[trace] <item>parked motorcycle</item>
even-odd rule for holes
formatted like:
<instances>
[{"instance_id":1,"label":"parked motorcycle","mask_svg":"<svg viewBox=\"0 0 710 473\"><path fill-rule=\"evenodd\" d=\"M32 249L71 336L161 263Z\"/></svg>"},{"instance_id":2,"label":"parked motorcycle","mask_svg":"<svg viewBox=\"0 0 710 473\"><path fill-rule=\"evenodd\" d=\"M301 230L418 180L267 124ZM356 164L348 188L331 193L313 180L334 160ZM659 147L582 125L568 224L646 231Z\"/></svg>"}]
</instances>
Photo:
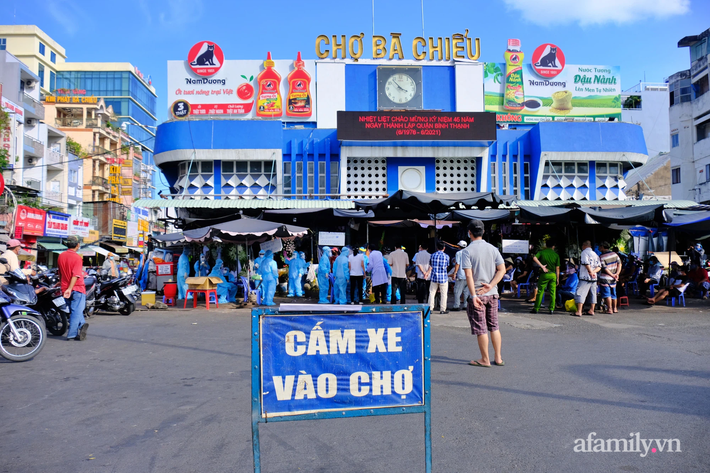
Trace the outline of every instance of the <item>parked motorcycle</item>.
<instances>
[{"instance_id":1,"label":"parked motorcycle","mask_svg":"<svg viewBox=\"0 0 710 473\"><path fill-rule=\"evenodd\" d=\"M12 361L19 362L30 360L42 350L46 339L46 329L39 313L25 306L14 304L10 298L4 293L0 291L0 356Z\"/></svg>"},{"instance_id":2,"label":"parked motorcycle","mask_svg":"<svg viewBox=\"0 0 710 473\"><path fill-rule=\"evenodd\" d=\"M41 276L33 276L33 280L38 287L45 288L41 292L37 293L34 286L28 283L27 276L20 270L14 270L3 275L9 283L1 288L9 297L13 303L26 306L38 312L45 323L46 328L52 335L59 336L63 335L68 327L69 308L62 296L60 287L54 288L47 286L51 279L43 281Z\"/></svg>"},{"instance_id":3,"label":"parked motorcycle","mask_svg":"<svg viewBox=\"0 0 710 473\"><path fill-rule=\"evenodd\" d=\"M85 315L90 316L97 310L117 312L128 317L135 309L135 300L133 295L136 291L136 286L131 283L131 277L127 276L115 278L111 278L105 281L99 280L96 273L92 271L89 276L84 279L87 294Z\"/></svg>"}]
</instances>

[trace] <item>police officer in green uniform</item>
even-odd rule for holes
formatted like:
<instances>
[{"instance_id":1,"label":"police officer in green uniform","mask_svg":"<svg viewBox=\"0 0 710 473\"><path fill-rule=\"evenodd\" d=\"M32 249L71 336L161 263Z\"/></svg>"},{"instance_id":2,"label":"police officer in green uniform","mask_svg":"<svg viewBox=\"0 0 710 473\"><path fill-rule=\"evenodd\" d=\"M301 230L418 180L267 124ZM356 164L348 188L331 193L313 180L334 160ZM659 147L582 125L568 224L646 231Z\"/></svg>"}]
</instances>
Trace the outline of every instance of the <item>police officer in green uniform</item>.
<instances>
[{"instance_id":1,"label":"police officer in green uniform","mask_svg":"<svg viewBox=\"0 0 710 473\"><path fill-rule=\"evenodd\" d=\"M534 307L531 313L538 313L542 303L543 295L549 286L550 298L549 311L551 315L555 308L556 292L557 284L559 284L559 274L560 260L558 255L554 250L555 246L553 241L549 240L544 242L545 248L538 252L533 258L533 262L541 267L543 273L538 277L538 291Z\"/></svg>"}]
</instances>

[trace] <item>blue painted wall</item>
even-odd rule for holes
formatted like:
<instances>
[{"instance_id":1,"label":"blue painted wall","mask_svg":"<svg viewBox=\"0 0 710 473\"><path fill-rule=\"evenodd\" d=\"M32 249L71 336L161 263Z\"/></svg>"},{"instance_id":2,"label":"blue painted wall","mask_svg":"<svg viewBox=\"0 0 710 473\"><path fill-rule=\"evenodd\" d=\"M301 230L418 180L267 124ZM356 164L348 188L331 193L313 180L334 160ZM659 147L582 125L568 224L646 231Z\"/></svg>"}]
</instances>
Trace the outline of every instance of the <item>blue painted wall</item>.
<instances>
[{"instance_id":1,"label":"blue painted wall","mask_svg":"<svg viewBox=\"0 0 710 473\"><path fill-rule=\"evenodd\" d=\"M347 64L345 68L346 111L377 111L377 65L369 65Z\"/></svg>"},{"instance_id":2,"label":"blue painted wall","mask_svg":"<svg viewBox=\"0 0 710 473\"><path fill-rule=\"evenodd\" d=\"M438 66L422 66L422 73L423 99L423 107L427 110L440 110L446 112L452 112L456 111L455 83L455 71L454 67Z\"/></svg>"},{"instance_id":3,"label":"blue painted wall","mask_svg":"<svg viewBox=\"0 0 710 473\"><path fill-rule=\"evenodd\" d=\"M387 157L387 192L391 195L400 189L398 178L399 178L398 166L424 166L425 170L425 182L426 192L436 192L436 164L434 158L393 158Z\"/></svg>"},{"instance_id":4,"label":"blue painted wall","mask_svg":"<svg viewBox=\"0 0 710 473\"><path fill-rule=\"evenodd\" d=\"M549 123L542 122L531 130L532 134L538 137L542 151L575 152L629 152L647 154L647 150L641 126L629 123L611 122L598 123L588 122L581 123L567 122Z\"/></svg>"},{"instance_id":5,"label":"blue painted wall","mask_svg":"<svg viewBox=\"0 0 710 473\"><path fill-rule=\"evenodd\" d=\"M177 121L160 124L157 134L155 154L174 150L185 149L265 149L281 148L283 143L283 131L281 122L277 121L215 120L201 120L197 121Z\"/></svg>"}]
</instances>

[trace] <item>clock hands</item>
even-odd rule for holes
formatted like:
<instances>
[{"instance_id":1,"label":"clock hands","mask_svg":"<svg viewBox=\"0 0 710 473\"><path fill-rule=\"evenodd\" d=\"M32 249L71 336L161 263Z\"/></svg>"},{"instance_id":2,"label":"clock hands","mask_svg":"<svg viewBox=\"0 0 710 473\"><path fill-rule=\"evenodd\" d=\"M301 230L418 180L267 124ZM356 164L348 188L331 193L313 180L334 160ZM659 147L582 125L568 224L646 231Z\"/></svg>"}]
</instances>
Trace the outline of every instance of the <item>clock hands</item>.
<instances>
[{"instance_id":1,"label":"clock hands","mask_svg":"<svg viewBox=\"0 0 710 473\"><path fill-rule=\"evenodd\" d=\"M408 91L398 84L396 80L393 81L393 82L397 87L406 92Z\"/></svg>"}]
</instances>

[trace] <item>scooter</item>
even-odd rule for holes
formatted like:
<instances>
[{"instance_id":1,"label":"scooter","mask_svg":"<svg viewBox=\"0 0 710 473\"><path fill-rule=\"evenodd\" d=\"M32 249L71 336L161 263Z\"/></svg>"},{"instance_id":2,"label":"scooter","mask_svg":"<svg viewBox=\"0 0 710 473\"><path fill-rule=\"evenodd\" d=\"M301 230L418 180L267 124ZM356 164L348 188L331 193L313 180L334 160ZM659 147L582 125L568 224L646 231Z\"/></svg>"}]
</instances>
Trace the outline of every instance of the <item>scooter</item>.
<instances>
[{"instance_id":1,"label":"scooter","mask_svg":"<svg viewBox=\"0 0 710 473\"><path fill-rule=\"evenodd\" d=\"M86 312L89 316L98 310L118 312L123 315L129 316L135 309L135 300L133 295L136 290L135 285L130 284L130 276L114 278L104 281L98 281L95 275L91 275L84 279L87 294L86 307Z\"/></svg>"},{"instance_id":2,"label":"scooter","mask_svg":"<svg viewBox=\"0 0 710 473\"><path fill-rule=\"evenodd\" d=\"M67 329L70 310L59 288L52 288L40 283L40 276L31 277L37 285L44 289L38 293L34 286L28 283L27 277L20 269L4 274L9 283L1 288L15 304L23 305L35 310L41 315L47 329L52 335L59 336L63 335Z\"/></svg>"},{"instance_id":3,"label":"scooter","mask_svg":"<svg viewBox=\"0 0 710 473\"><path fill-rule=\"evenodd\" d=\"M8 360L17 362L28 361L38 354L42 349L46 340L46 329L39 313L25 306L14 304L6 294L0 291L0 355Z\"/></svg>"}]
</instances>

